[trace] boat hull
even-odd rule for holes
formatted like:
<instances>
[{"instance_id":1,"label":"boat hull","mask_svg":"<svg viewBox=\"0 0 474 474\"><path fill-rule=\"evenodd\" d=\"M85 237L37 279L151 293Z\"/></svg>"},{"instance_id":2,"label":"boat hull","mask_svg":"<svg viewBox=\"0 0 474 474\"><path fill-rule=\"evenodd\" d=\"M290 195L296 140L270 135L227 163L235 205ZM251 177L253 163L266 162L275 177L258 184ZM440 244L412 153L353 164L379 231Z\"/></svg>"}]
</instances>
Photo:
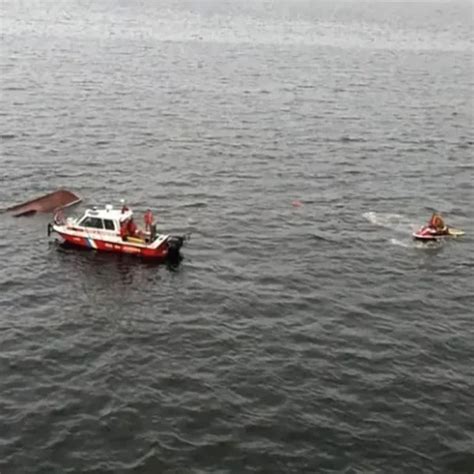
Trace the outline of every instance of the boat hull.
<instances>
[{"instance_id":1,"label":"boat hull","mask_svg":"<svg viewBox=\"0 0 474 474\"><path fill-rule=\"evenodd\" d=\"M459 237L465 234L464 232L458 229L452 228L448 228L444 231L440 232L437 232L430 228L426 226L424 226L416 232L412 234L412 235L415 240L426 241L430 241L437 240L445 238L454 237Z\"/></svg>"},{"instance_id":2,"label":"boat hull","mask_svg":"<svg viewBox=\"0 0 474 474\"><path fill-rule=\"evenodd\" d=\"M26 216L35 214L40 212L47 213L59 209L63 209L78 204L81 200L81 198L75 194L67 190L62 189L17 205L7 208L6 210L12 213L14 217Z\"/></svg>"},{"instance_id":3,"label":"boat hull","mask_svg":"<svg viewBox=\"0 0 474 474\"><path fill-rule=\"evenodd\" d=\"M151 248L147 246L129 242L120 243L107 241L95 238L85 237L57 232L64 242L68 245L80 248L112 253L133 255L148 259L161 260L178 257L181 245L169 245L166 241L157 248Z\"/></svg>"}]
</instances>

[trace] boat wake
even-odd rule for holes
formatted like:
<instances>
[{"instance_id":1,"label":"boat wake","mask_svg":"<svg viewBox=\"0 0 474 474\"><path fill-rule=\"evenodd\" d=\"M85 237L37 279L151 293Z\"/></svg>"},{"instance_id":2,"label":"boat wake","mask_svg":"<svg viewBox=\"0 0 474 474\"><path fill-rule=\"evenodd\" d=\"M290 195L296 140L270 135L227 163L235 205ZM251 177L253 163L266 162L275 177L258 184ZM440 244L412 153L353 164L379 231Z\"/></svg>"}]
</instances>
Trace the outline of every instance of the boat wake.
<instances>
[{"instance_id":1,"label":"boat wake","mask_svg":"<svg viewBox=\"0 0 474 474\"><path fill-rule=\"evenodd\" d=\"M404 241L399 239L393 238L391 238L390 241L391 244L405 248L409 248L411 246L412 242Z\"/></svg>"},{"instance_id":2,"label":"boat wake","mask_svg":"<svg viewBox=\"0 0 474 474\"><path fill-rule=\"evenodd\" d=\"M408 239L403 240L395 238L392 238L388 241L393 245L404 248L410 248L426 250L427 249L434 249L438 248L442 245L442 241L437 240L428 242L418 241L412 239Z\"/></svg>"},{"instance_id":3,"label":"boat wake","mask_svg":"<svg viewBox=\"0 0 474 474\"><path fill-rule=\"evenodd\" d=\"M400 214L386 213L367 212L363 214L363 217L371 223L378 226L382 227L387 228L395 232L400 233L413 232L417 227L417 225L409 220L407 217Z\"/></svg>"},{"instance_id":4,"label":"boat wake","mask_svg":"<svg viewBox=\"0 0 474 474\"><path fill-rule=\"evenodd\" d=\"M367 212L363 214L364 218L374 225L390 230L395 236L389 239L389 242L393 245L405 248L428 249L439 248L441 241L426 242L416 241L411 238L411 234L418 228L417 224L410 221L407 216L393 213L385 213Z\"/></svg>"}]
</instances>

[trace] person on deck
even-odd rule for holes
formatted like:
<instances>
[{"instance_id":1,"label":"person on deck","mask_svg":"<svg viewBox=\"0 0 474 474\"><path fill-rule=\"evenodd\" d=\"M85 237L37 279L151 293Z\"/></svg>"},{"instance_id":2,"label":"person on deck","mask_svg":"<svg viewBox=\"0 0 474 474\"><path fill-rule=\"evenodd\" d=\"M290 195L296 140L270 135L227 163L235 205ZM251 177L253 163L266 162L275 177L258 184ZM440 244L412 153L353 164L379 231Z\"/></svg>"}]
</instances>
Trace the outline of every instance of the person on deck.
<instances>
[{"instance_id":1,"label":"person on deck","mask_svg":"<svg viewBox=\"0 0 474 474\"><path fill-rule=\"evenodd\" d=\"M125 241L126 241L129 234L128 229L128 223L125 221L120 224L120 236L124 242Z\"/></svg>"},{"instance_id":2,"label":"person on deck","mask_svg":"<svg viewBox=\"0 0 474 474\"><path fill-rule=\"evenodd\" d=\"M153 223L153 215L151 210L149 209L148 208L144 216L145 230L146 232L150 232L151 231L151 227Z\"/></svg>"},{"instance_id":3,"label":"person on deck","mask_svg":"<svg viewBox=\"0 0 474 474\"><path fill-rule=\"evenodd\" d=\"M122 206L121 212L122 214L128 211L129 211L129 209L124 200L123 199L119 202L121 202Z\"/></svg>"},{"instance_id":4,"label":"person on deck","mask_svg":"<svg viewBox=\"0 0 474 474\"><path fill-rule=\"evenodd\" d=\"M444 231L448 228L447 227L442 218L438 213L433 213L429 222L428 225L432 228L439 232Z\"/></svg>"},{"instance_id":5,"label":"person on deck","mask_svg":"<svg viewBox=\"0 0 474 474\"><path fill-rule=\"evenodd\" d=\"M127 227L128 235L132 237L137 237L138 235L138 229L132 217L129 219Z\"/></svg>"}]
</instances>

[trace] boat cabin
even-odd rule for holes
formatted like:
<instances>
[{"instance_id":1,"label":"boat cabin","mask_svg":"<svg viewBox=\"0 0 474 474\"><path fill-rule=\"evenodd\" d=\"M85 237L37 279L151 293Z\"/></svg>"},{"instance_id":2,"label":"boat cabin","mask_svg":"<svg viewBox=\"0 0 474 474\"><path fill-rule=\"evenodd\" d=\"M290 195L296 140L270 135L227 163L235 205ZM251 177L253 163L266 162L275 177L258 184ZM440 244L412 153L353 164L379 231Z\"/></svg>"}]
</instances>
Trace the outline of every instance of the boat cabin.
<instances>
[{"instance_id":1,"label":"boat cabin","mask_svg":"<svg viewBox=\"0 0 474 474\"><path fill-rule=\"evenodd\" d=\"M99 209L95 208L86 210L83 217L78 219L75 223L76 226L79 226L97 230L101 230L112 231L118 233L120 230L121 223L122 223L128 220L133 216L133 212L127 209L123 213L121 209L114 209L111 205L107 205L104 209Z\"/></svg>"}]
</instances>

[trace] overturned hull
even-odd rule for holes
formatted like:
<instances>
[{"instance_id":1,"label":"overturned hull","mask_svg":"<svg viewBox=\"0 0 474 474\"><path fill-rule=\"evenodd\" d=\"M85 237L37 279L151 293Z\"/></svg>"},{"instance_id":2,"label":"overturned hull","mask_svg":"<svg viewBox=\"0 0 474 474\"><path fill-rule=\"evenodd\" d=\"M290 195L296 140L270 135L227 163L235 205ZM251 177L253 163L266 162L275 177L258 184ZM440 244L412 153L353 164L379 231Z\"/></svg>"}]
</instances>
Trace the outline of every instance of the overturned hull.
<instances>
[{"instance_id":1,"label":"overturned hull","mask_svg":"<svg viewBox=\"0 0 474 474\"><path fill-rule=\"evenodd\" d=\"M54 192L5 209L10 212L16 217L31 215L40 212L46 213L71 206L80 202L82 198L67 190L59 190Z\"/></svg>"}]
</instances>

